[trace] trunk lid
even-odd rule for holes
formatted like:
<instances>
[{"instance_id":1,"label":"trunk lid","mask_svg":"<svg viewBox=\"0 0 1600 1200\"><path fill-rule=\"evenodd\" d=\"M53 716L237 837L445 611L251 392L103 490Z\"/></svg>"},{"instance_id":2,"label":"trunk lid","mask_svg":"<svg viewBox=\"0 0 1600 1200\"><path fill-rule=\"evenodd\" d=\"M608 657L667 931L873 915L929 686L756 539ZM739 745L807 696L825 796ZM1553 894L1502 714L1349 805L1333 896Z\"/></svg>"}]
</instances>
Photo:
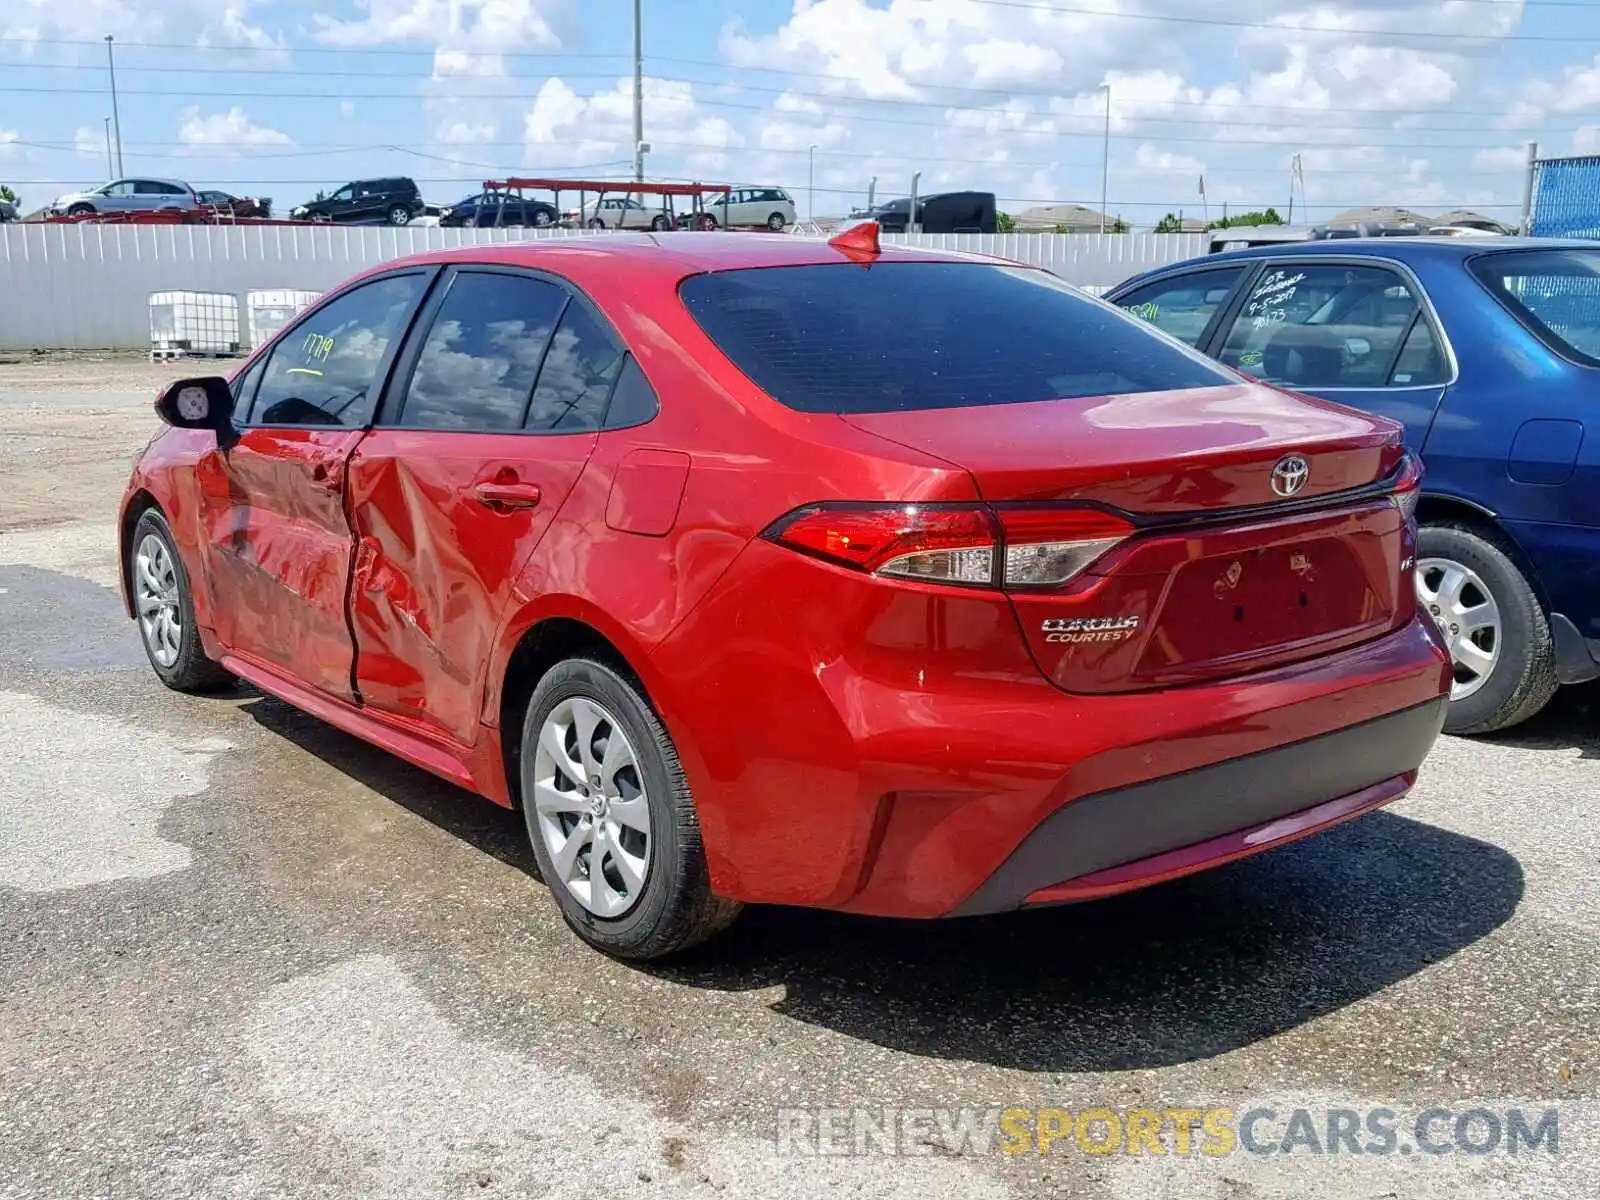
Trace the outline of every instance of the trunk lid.
<instances>
[{"instance_id":1,"label":"trunk lid","mask_svg":"<svg viewBox=\"0 0 1600 1200\"><path fill-rule=\"evenodd\" d=\"M1007 588L1024 636L1042 672L1061 688L1080 693L1129 691L1230 677L1327 654L1387 633L1413 618L1415 600L1404 563L1414 554L1414 530L1396 502L1368 488L1394 475L1404 455L1398 425L1331 404L1244 382L1237 386L1069 401L844 416L859 428L965 467L1008 528L1027 528L1004 514L1084 505L1113 507L1132 516L1127 535L1069 581L1055 588ZM1274 469L1296 457L1308 468L1290 496L1282 472L1274 488Z\"/></svg>"},{"instance_id":2,"label":"trunk lid","mask_svg":"<svg viewBox=\"0 0 1600 1200\"><path fill-rule=\"evenodd\" d=\"M1373 483L1393 470L1401 454L1399 425L1324 401L1242 381L1238 385L1070 400L842 415L841 419L863 430L966 468L988 501L1093 501L1141 514L1180 513L1270 503L1279 499L1270 486L1271 470L1286 454L1302 454L1311 469L1296 501Z\"/></svg>"}]
</instances>

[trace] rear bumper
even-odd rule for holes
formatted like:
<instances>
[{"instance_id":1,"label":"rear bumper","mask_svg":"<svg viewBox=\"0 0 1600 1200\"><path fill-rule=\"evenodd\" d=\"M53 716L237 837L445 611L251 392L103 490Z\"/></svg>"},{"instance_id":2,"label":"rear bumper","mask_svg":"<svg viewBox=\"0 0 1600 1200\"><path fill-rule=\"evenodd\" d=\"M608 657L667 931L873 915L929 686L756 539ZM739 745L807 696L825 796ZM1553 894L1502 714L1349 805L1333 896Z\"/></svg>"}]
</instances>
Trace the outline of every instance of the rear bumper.
<instances>
[{"instance_id":1,"label":"rear bumper","mask_svg":"<svg viewBox=\"0 0 1600 1200\"><path fill-rule=\"evenodd\" d=\"M1419 766L1442 728L1449 700L1440 698L1332 733L1125 788L1078 798L1049 816L952 915L972 915L1097 897L1148 885L1232 861L1313 833L1396 800L1410 788Z\"/></svg>"}]
</instances>

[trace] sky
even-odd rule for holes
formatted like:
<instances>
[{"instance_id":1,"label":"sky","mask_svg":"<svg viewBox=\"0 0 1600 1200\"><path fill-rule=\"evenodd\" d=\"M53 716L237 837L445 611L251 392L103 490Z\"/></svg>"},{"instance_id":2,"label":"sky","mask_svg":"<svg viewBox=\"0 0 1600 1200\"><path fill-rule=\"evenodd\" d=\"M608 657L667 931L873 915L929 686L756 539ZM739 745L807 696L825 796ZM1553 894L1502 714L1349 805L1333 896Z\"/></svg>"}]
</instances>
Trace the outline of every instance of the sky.
<instances>
[{"instance_id":1,"label":"sky","mask_svg":"<svg viewBox=\"0 0 1600 1200\"><path fill-rule=\"evenodd\" d=\"M1351 205L1396 204L1433 212L1468 206L1514 222L1520 214L1529 140L1546 156L1600 152L1600 0L937 0L643 0L646 177L787 187L802 217L839 215L864 202L874 176L878 198L907 194L915 171L922 194L959 187L993 191L1011 213L1045 202L1107 206L1138 228L1170 211L1193 217L1274 205L1287 216L1293 155L1300 154L1305 189L1295 188L1296 219L1323 219ZM411 175L430 201L448 203L505 174L625 178L631 171L632 0L89 0L6 0L0 7L0 179L19 193L25 210L108 176L104 118L112 113L104 36L114 36L123 170L273 199L277 213L355 178Z\"/></svg>"}]
</instances>

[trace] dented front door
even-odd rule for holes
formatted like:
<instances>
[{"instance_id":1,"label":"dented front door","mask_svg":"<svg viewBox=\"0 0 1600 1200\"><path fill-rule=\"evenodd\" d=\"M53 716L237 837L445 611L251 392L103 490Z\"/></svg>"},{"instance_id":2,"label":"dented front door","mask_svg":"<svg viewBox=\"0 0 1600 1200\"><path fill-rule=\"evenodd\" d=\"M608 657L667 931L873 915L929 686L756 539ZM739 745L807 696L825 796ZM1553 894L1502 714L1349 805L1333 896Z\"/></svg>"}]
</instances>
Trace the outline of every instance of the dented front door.
<instances>
[{"instance_id":1,"label":"dented front door","mask_svg":"<svg viewBox=\"0 0 1600 1200\"><path fill-rule=\"evenodd\" d=\"M218 638L225 649L269 663L317 689L344 699L352 699L353 648L345 609L354 541L344 508L342 488L349 456L363 435L361 429L247 429L230 449L207 455L197 467L207 534L207 578Z\"/></svg>"},{"instance_id":2,"label":"dented front door","mask_svg":"<svg viewBox=\"0 0 1600 1200\"><path fill-rule=\"evenodd\" d=\"M240 396L241 429L202 457L196 468L204 533L203 564L217 638L224 650L272 666L313 688L344 699L353 699L354 648L346 606L356 539L347 512L345 492L350 458L367 431L399 345L436 270L426 268L400 271L364 281L333 296L286 331L270 351L253 396Z\"/></svg>"}]
</instances>

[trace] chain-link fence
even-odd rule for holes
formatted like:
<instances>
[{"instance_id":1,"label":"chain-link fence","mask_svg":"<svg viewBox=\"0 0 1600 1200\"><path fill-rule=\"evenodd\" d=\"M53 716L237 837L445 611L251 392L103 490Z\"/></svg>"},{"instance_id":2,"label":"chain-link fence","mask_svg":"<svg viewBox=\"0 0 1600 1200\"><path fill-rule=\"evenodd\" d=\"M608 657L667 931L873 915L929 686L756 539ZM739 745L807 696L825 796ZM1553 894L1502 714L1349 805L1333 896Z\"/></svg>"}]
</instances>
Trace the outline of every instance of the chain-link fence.
<instances>
[{"instance_id":1,"label":"chain-link fence","mask_svg":"<svg viewBox=\"0 0 1600 1200\"><path fill-rule=\"evenodd\" d=\"M1600 155L1539 160L1535 166L1531 228L1529 232L1536 236L1589 238L1600 239Z\"/></svg>"}]
</instances>

